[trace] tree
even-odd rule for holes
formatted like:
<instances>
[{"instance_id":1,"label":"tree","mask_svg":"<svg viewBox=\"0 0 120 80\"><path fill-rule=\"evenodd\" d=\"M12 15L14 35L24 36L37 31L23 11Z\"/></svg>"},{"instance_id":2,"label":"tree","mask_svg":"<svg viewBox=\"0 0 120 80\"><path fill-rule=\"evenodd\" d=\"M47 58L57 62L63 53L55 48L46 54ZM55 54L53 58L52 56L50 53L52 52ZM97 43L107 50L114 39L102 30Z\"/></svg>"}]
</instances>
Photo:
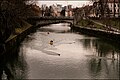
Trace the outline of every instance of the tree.
<instances>
[{"instance_id":1,"label":"tree","mask_svg":"<svg viewBox=\"0 0 120 80\"><path fill-rule=\"evenodd\" d=\"M93 5L96 9L96 15L98 15L99 14L101 18L106 17L110 17L110 10L108 4L108 0L94 0Z\"/></svg>"},{"instance_id":2,"label":"tree","mask_svg":"<svg viewBox=\"0 0 120 80\"><path fill-rule=\"evenodd\" d=\"M0 0L0 43L3 43L11 34L15 33L15 27L22 27L21 23L22 19L25 19L29 16L34 15L32 10L31 9L31 5L29 5L27 5L28 1L29 1L29 4L30 4L30 1L33 2L32 0L4 0Z\"/></svg>"},{"instance_id":3,"label":"tree","mask_svg":"<svg viewBox=\"0 0 120 80\"><path fill-rule=\"evenodd\" d=\"M34 14L34 12L31 8L32 4L31 2L31 6L29 1L33 2L32 0L0 0L0 51L2 54L5 50L5 46L4 48L5 41L9 38L11 34L15 34L15 28L18 27L24 27L22 26L23 22L22 21L27 19L27 17L35 15ZM28 3L29 2L29 5Z\"/></svg>"}]
</instances>

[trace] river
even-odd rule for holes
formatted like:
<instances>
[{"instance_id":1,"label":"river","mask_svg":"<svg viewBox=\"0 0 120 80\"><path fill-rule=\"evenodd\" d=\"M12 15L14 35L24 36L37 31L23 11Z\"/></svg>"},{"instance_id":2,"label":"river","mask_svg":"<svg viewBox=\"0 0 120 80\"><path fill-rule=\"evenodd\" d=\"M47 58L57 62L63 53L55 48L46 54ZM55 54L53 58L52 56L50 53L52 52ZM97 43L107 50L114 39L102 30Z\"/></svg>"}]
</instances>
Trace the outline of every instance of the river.
<instances>
[{"instance_id":1,"label":"river","mask_svg":"<svg viewBox=\"0 0 120 80\"><path fill-rule=\"evenodd\" d=\"M35 33L32 33L26 37L24 41L22 42L18 51L15 51L19 54L14 57L12 55L11 57L16 59L12 60L8 60L7 65L9 69L10 67L10 74L14 76L12 77L15 79L119 79L119 59L120 52L119 48L115 45L106 40L86 35L79 32L75 32L71 31L71 30L68 23L61 23L57 24L53 24L39 28ZM6 75L4 70L3 75L4 79Z\"/></svg>"}]
</instances>

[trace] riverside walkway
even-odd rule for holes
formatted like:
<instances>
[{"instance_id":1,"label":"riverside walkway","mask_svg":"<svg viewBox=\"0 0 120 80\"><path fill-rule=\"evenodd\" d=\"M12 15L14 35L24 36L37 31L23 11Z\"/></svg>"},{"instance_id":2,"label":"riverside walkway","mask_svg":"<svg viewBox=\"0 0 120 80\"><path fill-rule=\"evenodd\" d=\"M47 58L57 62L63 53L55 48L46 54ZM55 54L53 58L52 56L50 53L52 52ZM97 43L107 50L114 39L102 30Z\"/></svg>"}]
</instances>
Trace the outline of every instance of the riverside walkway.
<instances>
[{"instance_id":1,"label":"riverside walkway","mask_svg":"<svg viewBox=\"0 0 120 80\"><path fill-rule=\"evenodd\" d=\"M116 34L120 34L120 30L116 28L108 26L106 26L106 25L96 21L92 20L89 20L96 24L103 26L107 29L105 30L99 29L97 30L108 32Z\"/></svg>"}]
</instances>

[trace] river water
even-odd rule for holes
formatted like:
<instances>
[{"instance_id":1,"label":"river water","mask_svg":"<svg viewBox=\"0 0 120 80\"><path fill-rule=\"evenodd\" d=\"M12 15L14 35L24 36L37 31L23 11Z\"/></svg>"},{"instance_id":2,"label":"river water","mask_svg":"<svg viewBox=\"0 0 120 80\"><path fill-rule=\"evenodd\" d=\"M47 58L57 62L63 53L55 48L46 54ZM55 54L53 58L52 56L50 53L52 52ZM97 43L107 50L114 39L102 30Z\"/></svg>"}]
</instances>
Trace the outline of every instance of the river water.
<instances>
[{"instance_id":1,"label":"river water","mask_svg":"<svg viewBox=\"0 0 120 80\"><path fill-rule=\"evenodd\" d=\"M32 33L26 37L26 38L21 44L20 49L17 56L13 62L13 60L9 60L7 64L9 66L11 74L13 75L14 79L119 79L119 56L120 52L119 48L108 41L95 37L85 35L78 32L74 32L70 30L69 24L65 23L60 23L58 24L54 24L46 26L40 28L34 33ZM5 79L5 73L4 71L4 76L3 76Z\"/></svg>"}]
</instances>

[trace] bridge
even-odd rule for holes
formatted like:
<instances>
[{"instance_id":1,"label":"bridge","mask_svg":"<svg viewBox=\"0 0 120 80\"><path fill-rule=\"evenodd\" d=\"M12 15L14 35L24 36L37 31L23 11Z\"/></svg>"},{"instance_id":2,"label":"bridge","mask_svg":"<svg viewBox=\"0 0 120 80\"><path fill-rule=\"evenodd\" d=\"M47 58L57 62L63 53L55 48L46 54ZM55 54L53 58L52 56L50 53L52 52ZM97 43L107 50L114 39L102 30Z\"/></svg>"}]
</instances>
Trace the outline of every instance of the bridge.
<instances>
[{"instance_id":1,"label":"bridge","mask_svg":"<svg viewBox=\"0 0 120 80\"><path fill-rule=\"evenodd\" d=\"M38 25L44 24L45 23L54 21L55 23L55 21L58 22L64 22L68 23L73 24L74 18L72 17L60 17L46 16L42 17L36 16L32 16L27 19L31 22L29 23L33 23L32 24L37 26Z\"/></svg>"},{"instance_id":2,"label":"bridge","mask_svg":"<svg viewBox=\"0 0 120 80\"><path fill-rule=\"evenodd\" d=\"M31 16L33 17L29 17L29 19L38 20L73 20L75 18L71 17L61 17L63 16L59 17L47 16L42 17L36 16Z\"/></svg>"}]
</instances>

